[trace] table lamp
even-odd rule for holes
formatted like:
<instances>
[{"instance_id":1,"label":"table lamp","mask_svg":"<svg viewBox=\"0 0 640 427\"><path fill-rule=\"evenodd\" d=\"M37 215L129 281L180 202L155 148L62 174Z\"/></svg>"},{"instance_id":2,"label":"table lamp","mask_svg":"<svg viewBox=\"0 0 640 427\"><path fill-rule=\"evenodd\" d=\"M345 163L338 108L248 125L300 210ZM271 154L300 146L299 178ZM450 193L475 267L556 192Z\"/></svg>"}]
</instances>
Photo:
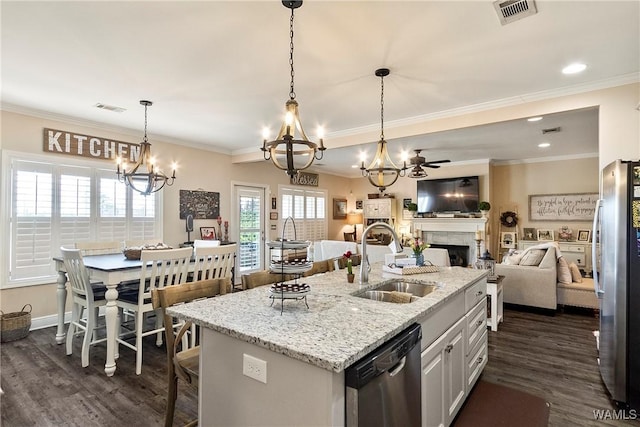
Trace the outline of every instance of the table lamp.
<instances>
[{"instance_id":1,"label":"table lamp","mask_svg":"<svg viewBox=\"0 0 640 427\"><path fill-rule=\"evenodd\" d=\"M347 214L347 223L354 226L354 230L353 233L355 242L357 239L357 224L362 224L363 220L363 214L360 212L353 212Z\"/></svg>"}]
</instances>

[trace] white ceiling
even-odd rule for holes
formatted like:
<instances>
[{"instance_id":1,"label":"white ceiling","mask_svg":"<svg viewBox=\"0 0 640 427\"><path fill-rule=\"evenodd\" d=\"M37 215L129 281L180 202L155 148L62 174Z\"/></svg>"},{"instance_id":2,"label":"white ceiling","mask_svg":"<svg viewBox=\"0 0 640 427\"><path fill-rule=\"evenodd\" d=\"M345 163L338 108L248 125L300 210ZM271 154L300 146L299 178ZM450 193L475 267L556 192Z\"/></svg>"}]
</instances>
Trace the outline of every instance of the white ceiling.
<instances>
[{"instance_id":1,"label":"white ceiling","mask_svg":"<svg viewBox=\"0 0 640 427\"><path fill-rule=\"evenodd\" d=\"M502 26L491 1L306 1L295 13L295 89L305 130L311 136L319 123L326 129L325 145L329 148L316 170L352 176L360 172L350 168L366 150L372 158L380 125L380 82L373 70L387 66L392 72L385 80L385 131L408 121L446 115L473 106L493 106L527 96L540 97L640 81L640 1L536 1L538 14ZM278 1L119 1L53 1L1 1L2 109L49 115L122 130L132 135L132 142L143 134L144 112L139 99L153 100L149 113L149 142L156 138L232 154L252 153L256 160L261 158L262 127L277 131L289 90L289 11ZM479 159L514 160L528 158L589 155L597 152L597 113L595 109L557 114L532 124L523 120L434 134L389 139L393 157L398 158L400 149L424 148L428 160L447 158L457 162ZM576 60L589 65L580 75L564 76L560 68ZM348 135L348 147L331 150L331 139ZM119 113L94 108L97 102L127 109ZM541 130L559 126L562 132L543 136ZM553 145L542 151L536 145L546 139Z\"/></svg>"}]
</instances>

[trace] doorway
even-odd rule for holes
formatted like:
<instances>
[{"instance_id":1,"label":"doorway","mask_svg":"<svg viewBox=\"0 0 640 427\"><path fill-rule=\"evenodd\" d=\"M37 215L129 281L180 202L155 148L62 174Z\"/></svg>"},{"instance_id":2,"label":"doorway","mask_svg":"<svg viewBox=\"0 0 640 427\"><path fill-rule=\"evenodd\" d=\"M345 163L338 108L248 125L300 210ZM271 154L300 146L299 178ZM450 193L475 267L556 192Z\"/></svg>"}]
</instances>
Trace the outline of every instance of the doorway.
<instances>
[{"instance_id":1,"label":"doorway","mask_svg":"<svg viewBox=\"0 0 640 427\"><path fill-rule=\"evenodd\" d=\"M247 274L265 269L265 202L267 190L266 186L255 185L251 184L239 184L233 183L234 205L234 209L233 216L237 225L238 223L237 236L238 245L237 268L238 273L235 277L240 278L242 274Z\"/></svg>"}]
</instances>

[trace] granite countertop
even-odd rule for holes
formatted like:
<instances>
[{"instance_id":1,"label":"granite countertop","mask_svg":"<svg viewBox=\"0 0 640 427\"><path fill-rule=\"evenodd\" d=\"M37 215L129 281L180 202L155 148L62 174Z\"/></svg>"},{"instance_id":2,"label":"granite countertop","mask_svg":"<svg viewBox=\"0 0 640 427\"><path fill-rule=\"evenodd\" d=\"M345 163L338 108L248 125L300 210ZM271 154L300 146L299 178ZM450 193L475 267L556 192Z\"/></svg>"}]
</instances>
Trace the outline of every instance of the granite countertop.
<instances>
[{"instance_id":1,"label":"granite countertop","mask_svg":"<svg viewBox=\"0 0 640 427\"><path fill-rule=\"evenodd\" d=\"M269 296L269 285L170 308L169 313L183 319L190 320L199 325L335 372L340 372L464 289L486 275L486 271L459 267L441 267L440 272L400 276L382 272L381 263L372 265L368 285L361 286L358 282L358 268L354 268L356 283L347 283L346 270L337 270L300 279L299 282L310 285L311 290L307 295L308 309L303 300L285 300L281 315L281 299L272 300ZM439 286L434 292L410 304L398 304L375 301L353 296L384 281L401 278L408 280L437 282Z\"/></svg>"}]
</instances>

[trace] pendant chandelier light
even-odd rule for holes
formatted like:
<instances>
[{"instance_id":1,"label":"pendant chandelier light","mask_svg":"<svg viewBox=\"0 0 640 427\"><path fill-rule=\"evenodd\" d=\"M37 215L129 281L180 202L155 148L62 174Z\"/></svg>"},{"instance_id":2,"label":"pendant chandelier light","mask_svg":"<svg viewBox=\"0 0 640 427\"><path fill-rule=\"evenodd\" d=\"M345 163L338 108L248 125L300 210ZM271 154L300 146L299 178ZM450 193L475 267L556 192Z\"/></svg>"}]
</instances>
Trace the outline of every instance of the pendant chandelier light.
<instances>
[{"instance_id":1,"label":"pendant chandelier light","mask_svg":"<svg viewBox=\"0 0 640 427\"><path fill-rule=\"evenodd\" d=\"M117 160L117 176L119 181L123 182L134 190L145 196L149 195L160 190L166 185L172 186L176 177L174 163L172 177L168 177L154 166L154 159L151 155L151 145L148 141L147 136L147 107L152 105L152 101L142 100L139 103L144 106L145 113L144 132L143 140L140 144L140 151L136 161L133 165L131 169L127 169L127 165L119 157Z\"/></svg>"},{"instance_id":2,"label":"pendant chandelier light","mask_svg":"<svg viewBox=\"0 0 640 427\"><path fill-rule=\"evenodd\" d=\"M265 160L271 160L276 167L286 171L287 175L294 177L301 170L308 168L313 163L314 159L321 160L325 149L321 135L319 135L320 141L319 145L309 140L303 129L299 114L294 87L294 64L293 60L294 48L294 10L302 5L302 1L295 1L283 0L282 4L291 10L290 27L290 54L289 59L291 80L290 84L289 99L285 106L285 119L275 140L269 142L265 131L262 150Z\"/></svg>"},{"instance_id":3,"label":"pendant chandelier light","mask_svg":"<svg viewBox=\"0 0 640 427\"><path fill-rule=\"evenodd\" d=\"M405 171L408 169L405 161L402 168L398 168L393 162L389 156L387 147L387 143L384 138L384 78L390 74L390 70L386 68L380 68L375 71L375 75L381 79L381 133L375 156L369 166L365 168L363 160L360 167L363 176L368 178L370 183L374 186L379 188L379 192L384 192L386 188L394 184L400 176L405 176Z\"/></svg>"}]
</instances>

